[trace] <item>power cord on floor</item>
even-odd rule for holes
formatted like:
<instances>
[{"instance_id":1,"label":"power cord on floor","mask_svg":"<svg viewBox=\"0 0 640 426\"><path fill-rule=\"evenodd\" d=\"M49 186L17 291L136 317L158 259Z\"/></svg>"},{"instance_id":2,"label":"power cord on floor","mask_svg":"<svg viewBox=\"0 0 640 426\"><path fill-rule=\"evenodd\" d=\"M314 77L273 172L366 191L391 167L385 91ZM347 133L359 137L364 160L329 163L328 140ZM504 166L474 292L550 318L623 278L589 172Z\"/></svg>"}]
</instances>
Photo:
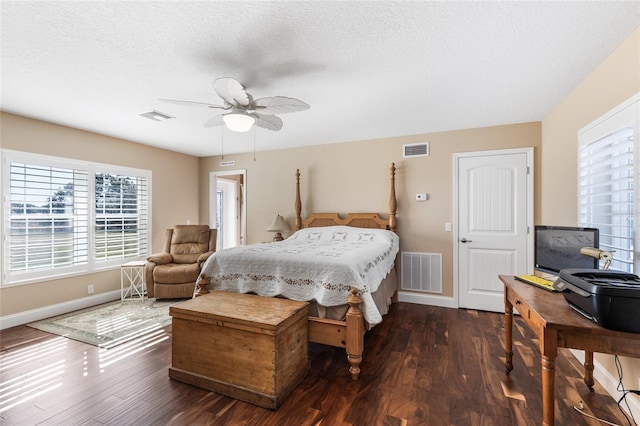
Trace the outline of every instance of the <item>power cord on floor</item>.
<instances>
[{"instance_id":1,"label":"power cord on floor","mask_svg":"<svg viewBox=\"0 0 640 426\"><path fill-rule=\"evenodd\" d=\"M584 416L588 417L603 423L613 426L619 426L621 425L604 420L583 411L583 404L581 400L580 403L580 407L574 406L574 409L580 413Z\"/></svg>"},{"instance_id":2,"label":"power cord on floor","mask_svg":"<svg viewBox=\"0 0 640 426\"><path fill-rule=\"evenodd\" d=\"M617 390L623 393L617 402L618 407L627 421L629 426L638 426L638 425L632 413L628 402L626 398L628 394L633 394L640 395L640 390L626 390L623 383L623 373L619 357L615 354L614 359L619 379ZM579 406L574 406L574 409L583 415L609 425L614 426L620 426L618 425L594 416L583 411L584 406L581 400ZM624 400L628 413L623 409L621 404Z\"/></svg>"},{"instance_id":3,"label":"power cord on floor","mask_svg":"<svg viewBox=\"0 0 640 426\"><path fill-rule=\"evenodd\" d=\"M629 425L630 426L638 426L637 422L633 416L631 409L628 402L626 398L628 394L635 394L640 395L640 390L625 390L623 382L623 373L621 364L618 356L615 354L614 359L619 379L617 390L623 393L622 394L621 398L617 401L619 409L625 417ZM624 401L628 411L628 415L623 409L621 405L621 401Z\"/></svg>"}]
</instances>

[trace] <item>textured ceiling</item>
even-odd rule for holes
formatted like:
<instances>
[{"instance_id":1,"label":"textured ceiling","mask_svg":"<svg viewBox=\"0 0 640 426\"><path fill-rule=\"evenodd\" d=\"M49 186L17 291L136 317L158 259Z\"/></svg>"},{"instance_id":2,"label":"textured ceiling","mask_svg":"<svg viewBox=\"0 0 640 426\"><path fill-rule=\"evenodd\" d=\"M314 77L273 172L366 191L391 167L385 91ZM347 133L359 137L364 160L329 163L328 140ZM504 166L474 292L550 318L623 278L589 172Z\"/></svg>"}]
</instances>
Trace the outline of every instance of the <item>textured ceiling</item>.
<instances>
[{"instance_id":1,"label":"textured ceiling","mask_svg":"<svg viewBox=\"0 0 640 426\"><path fill-rule=\"evenodd\" d=\"M257 151L542 120L567 94L618 46L640 23L640 1L497 2L357 1L180 1L1 1L1 110L176 151L202 156L252 151L255 133L234 133L219 127L205 129L202 125L219 111L164 103L158 98L170 98L221 104L211 85L214 78L227 76L240 80L255 98L279 95L301 99L312 106L309 111L280 115L285 124L280 132L256 129L255 142ZM156 109L177 118L164 122L154 122L138 115Z\"/></svg>"}]
</instances>

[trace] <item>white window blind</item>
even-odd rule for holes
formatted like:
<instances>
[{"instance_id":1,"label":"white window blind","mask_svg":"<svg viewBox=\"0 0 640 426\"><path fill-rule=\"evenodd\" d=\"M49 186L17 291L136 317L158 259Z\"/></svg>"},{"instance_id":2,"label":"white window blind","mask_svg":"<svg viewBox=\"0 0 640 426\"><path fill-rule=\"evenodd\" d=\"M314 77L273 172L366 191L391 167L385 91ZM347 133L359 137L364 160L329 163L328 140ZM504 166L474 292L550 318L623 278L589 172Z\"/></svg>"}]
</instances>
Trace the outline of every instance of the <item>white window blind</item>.
<instances>
[{"instance_id":1,"label":"white window blind","mask_svg":"<svg viewBox=\"0 0 640 426\"><path fill-rule=\"evenodd\" d=\"M147 253L148 230L148 181L146 177L130 175L120 175L105 173L97 173L95 177L95 258L98 263L114 259L120 259L143 256Z\"/></svg>"},{"instance_id":2,"label":"white window blind","mask_svg":"<svg viewBox=\"0 0 640 426\"><path fill-rule=\"evenodd\" d=\"M10 231L8 236L9 258L9 275L14 275L42 270L63 269L88 263L88 177L86 171L67 168L53 167L38 164L10 163Z\"/></svg>"},{"instance_id":3,"label":"white window blind","mask_svg":"<svg viewBox=\"0 0 640 426\"><path fill-rule=\"evenodd\" d=\"M634 214L638 190L637 177L638 171L637 162L638 150L636 137L638 124L637 99L632 99L609 113L579 132L578 161L578 223L582 226L599 228L600 237L599 248L613 253L613 259L610 268L634 273L635 230L634 224L637 220Z\"/></svg>"},{"instance_id":4,"label":"white window blind","mask_svg":"<svg viewBox=\"0 0 640 426\"><path fill-rule=\"evenodd\" d=\"M600 232L600 249L613 252L615 257L610 268L633 272L633 253L634 219L633 209L634 197L634 149L632 129L626 128L615 132L581 147L579 151L579 222L580 226L597 227Z\"/></svg>"},{"instance_id":5,"label":"white window blind","mask_svg":"<svg viewBox=\"0 0 640 426\"><path fill-rule=\"evenodd\" d=\"M140 259L147 255L150 244L150 201L151 175L149 171L2 150L2 157L2 260L3 286L31 282L38 279L58 277L89 272L121 264L124 259Z\"/></svg>"}]
</instances>

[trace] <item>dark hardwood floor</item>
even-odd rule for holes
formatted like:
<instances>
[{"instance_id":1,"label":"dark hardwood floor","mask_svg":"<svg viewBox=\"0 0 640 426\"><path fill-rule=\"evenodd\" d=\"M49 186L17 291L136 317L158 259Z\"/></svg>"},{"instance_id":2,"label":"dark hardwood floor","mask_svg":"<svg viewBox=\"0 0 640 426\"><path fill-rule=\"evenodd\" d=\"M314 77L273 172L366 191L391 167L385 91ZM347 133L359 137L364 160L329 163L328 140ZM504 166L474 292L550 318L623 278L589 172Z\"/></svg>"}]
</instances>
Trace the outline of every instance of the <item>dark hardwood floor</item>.
<instances>
[{"instance_id":1,"label":"dark hardwood floor","mask_svg":"<svg viewBox=\"0 0 640 426\"><path fill-rule=\"evenodd\" d=\"M168 379L171 327L156 335L106 350L22 326L0 331L0 424L9 425L388 425L536 425L541 423L542 413L539 352L533 335L518 316L514 322L514 369L510 376L505 376L503 343L504 317L500 314L399 303L393 306L385 321L366 336L365 356L359 382L350 379L343 349L310 344L310 373L277 411L271 411ZM582 382L582 367L568 350L561 349L556 364L556 425L597 425L601 423L581 416L573 407L582 403L586 412L621 425L628 424L614 400L597 383L592 394Z\"/></svg>"}]
</instances>

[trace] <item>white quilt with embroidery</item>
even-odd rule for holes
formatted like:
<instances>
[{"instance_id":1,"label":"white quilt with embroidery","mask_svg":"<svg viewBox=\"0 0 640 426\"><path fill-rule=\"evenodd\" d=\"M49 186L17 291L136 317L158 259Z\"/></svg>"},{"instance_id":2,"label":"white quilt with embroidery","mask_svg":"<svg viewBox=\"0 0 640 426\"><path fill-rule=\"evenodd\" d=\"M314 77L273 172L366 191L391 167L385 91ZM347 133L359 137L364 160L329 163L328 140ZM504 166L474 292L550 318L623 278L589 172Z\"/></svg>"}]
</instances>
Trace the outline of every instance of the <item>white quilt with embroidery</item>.
<instances>
[{"instance_id":1,"label":"white quilt with embroidery","mask_svg":"<svg viewBox=\"0 0 640 426\"><path fill-rule=\"evenodd\" d=\"M299 301L315 301L324 306L344 305L351 288L358 288L363 302L362 310L365 320L372 326L381 322L382 317L371 296L392 268L399 248L399 238L394 232L385 230L342 226L308 228L300 230L284 241L241 246L216 252L205 263L202 272L210 282L206 287L210 290L223 290L244 293L253 292L262 296L280 296Z\"/></svg>"}]
</instances>

